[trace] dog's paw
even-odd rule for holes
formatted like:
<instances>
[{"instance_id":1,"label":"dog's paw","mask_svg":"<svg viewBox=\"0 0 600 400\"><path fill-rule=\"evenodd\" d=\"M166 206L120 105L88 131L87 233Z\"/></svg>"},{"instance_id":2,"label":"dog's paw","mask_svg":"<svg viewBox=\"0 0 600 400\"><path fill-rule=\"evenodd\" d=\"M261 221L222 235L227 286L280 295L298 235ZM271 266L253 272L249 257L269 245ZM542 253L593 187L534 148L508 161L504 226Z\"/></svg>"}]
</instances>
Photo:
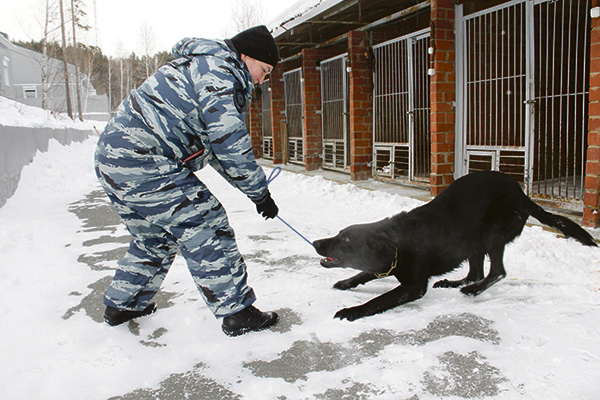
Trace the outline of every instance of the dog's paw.
<instances>
[{"instance_id":1,"label":"dog's paw","mask_svg":"<svg viewBox=\"0 0 600 400\"><path fill-rule=\"evenodd\" d=\"M340 310L335 314L334 318L337 318L341 320L345 319L349 321L353 321L363 317L364 313L360 311L360 307L354 307L350 308L347 308Z\"/></svg>"},{"instance_id":2,"label":"dog's paw","mask_svg":"<svg viewBox=\"0 0 600 400\"><path fill-rule=\"evenodd\" d=\"M479 286L481 285L475 284L471 284L460 289L461 293L462 293L468 296L476 296L483 292L486 289Z\"/></svg>"},{"instance_id":3,"label":"dog's paw","mask_svg":"<svg viewBox=\"0 0 600 400\"><path fill-rule=\"evenodd\" d=\"M343 280L336 282L333 286L333 288L340 290L347 290L355 287L357 285L353 285L347 280Z\"/></svg>"},{"instance_id":4,"label":"dog's paw","mask_svg":"<svg viewBox=\"0 0 600 400\"><path fill-rule=\"evenodd\" d=\"M449 288L453 287L450 281L446 279L444 279L434 283L433 288Z\"/></svg>"},{"instance_id":5,"label":"dog's paw","mask_svg":"<svg viewBox=\"0 0 600 400\"><path fill-rule=\"evenodd\" d=\"M466 279L454 281L449 281L451 280L444 279L434 283L433 288L458 288L463 286L470 282L466 280Z\"/></svg>"}]
</instances>

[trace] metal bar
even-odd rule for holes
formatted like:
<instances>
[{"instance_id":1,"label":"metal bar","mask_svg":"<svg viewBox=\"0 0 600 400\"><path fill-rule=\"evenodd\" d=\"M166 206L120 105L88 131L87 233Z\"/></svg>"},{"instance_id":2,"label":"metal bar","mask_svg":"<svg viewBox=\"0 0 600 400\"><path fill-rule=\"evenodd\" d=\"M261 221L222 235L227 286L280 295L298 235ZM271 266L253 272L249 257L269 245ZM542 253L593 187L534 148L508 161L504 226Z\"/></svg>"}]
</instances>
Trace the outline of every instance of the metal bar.
<instances>
[{"instance_id":1,"label":"metal bar","mask_svg":"<svg viewBox=\"0 0 600 400\"><path fill-rule=\"evenodd\" d=\"M554 152L556 144L555 137L556 135L554 131L555 123L555 101L552 101L551 114L551 130L552 128L551 137L551 170L550 179L551 193L554 193L554 188L555 182L553 178L555 178L554 167L555 169L555 154ZM552 43L555 43L556 39L556 8L554 3L554 17L552 20L552 33L554 37ZM554 62L556 54L556 50L554 46L552 48L552 55L551 76L555 77L555 66ZM556 82L553 78L551 87L552 85L551 93L556 93Z\"/></svg>"},{"instance_id":2,"label":"metal bar","mask_svg":"<svg viewBox=\"0 0 600 400\"><path fill-rule=\"evenodd\" d=\"M558 123L558 133L557 131L558 139L558 165L557 174L559 178L563 175L563 168L565 168L565 174L567 173L566 168L566 160L563 160L563 134L564 130L563 119L563 109L564 77L563 72L565 51L564 35L565 31L565 17L564 13L565 7L562 7L561 25L559 34L560 36L560 60L563 61L559 67L557 72L560 77L560 81L558 90L560 94L558 108L559 112ZM562 179L558 179L558 193L562 193ZM555 12L558 7L556 2L555 4ZM568 139L568 137L564 137L564 141Z\"/></svg>"},{"instance_id":3,"label":"metal bar","mask_svg":"<svg viewBox=\"0 0 600 400\"><path fill-rule=\"evenodd\" d=\"M573 161L573 180L572 184L573 188L573 198L583 198L578 193L578 188L577 177L578 173L577 162L577 126L578 122L577 115L577 95L573 100L573 123L571 124L573 131L572 145ZM573 84L573 93L577 93L577 83L579 78L578 61L577 55L579 48L579 37L577 29L579 26L579 8L581 2L577 2L577 9L575 13L577 16L576 23L574 24L576 33L574 48L574 69L576 75ZM569 33L569 43L571 43L571 34L573 27L573 20L570 18ZM571 2L571 12L573 9L573 5Z\"/></svg>"},{"instance_id":4,"label":"metal bar","mask_svg":"<svg viewBox=\"0 0 600 400\"><path fill-rule=\"evenodd\" d=\"M464 123L469 120L465 117L466 107L468 103L468 89L465 83L468 81L469 67L468 60L465 59L467 52L465 48L467 46L469 35L467 24L463 19L463 5L459 3L456 7L455 21L456 39L456 85L457 89L456 96L456 123L455 158L455 179L464 175L464 148L465 138L468 134L469 127Z\"/></svg>"},{"instance_id":5,"label":"metal bar","mask_svg":"<svg viewBox=\"0 0 600 400\"><path fill-rule=\"evenodd\" d=\"M498 109L498 95L499 91L498 84L498 80L496 79L494 83L493 98L490 106L497 105L493 107L494 117L489 120L494 124L493 130L489 133L494 136L493 143L495 145L497 145L499 141L498 128L498 116L499 118ZM495 49L492 53L494 59L493 63L494 77L498 79L498 70L500 62L502 61L498 55L499 53L498 43L499 39L499 34L498 30L499 22L499 11L493 14L495 17L496 25L495 23L496 28L493 37Z\"/></svg>"},{"instance_id":6,"label":"metal bar","mask_svg":"<svg viewBox=\"0 0 600 400\"><path fill-rule=\"evenodd\" d=\"M414 151L415 147L414 126L415 120L414 107L414 94L415 90L413 77L414 71L413 64L414 62L412 41L405 41L405 63L404 68L407 78L406 82L408 94L406 97L406 117L409 148L409 155L408 178L412 180L414 177Z\"/></svg>"},{"instance_id":7,"label":"metal bar","mask_svg":"<svg viewBox=\"0 0 600 400\"><path fill-rule=\"evenodd\" d=\"M531 175L533 151L533 126L532 115L534 111L534 105L530 102L534 97L535 89L534 80L534 55L532 47L534 36L533 17L533 5L529 2L525 2L521 7L521 16L525 29L525 39L524 37L526 53L524 61L526 78L525 82L524 99L522 96L520 104L523 108L523 100L527 100L527 104L524 108L524 119L523 123L525 139L525 147L528 151L526 152L525 183L525 190L527 194L531 193Z\"/></svg>"},{"instance_id":8,"label":"metal bar","mask_svg":"<svg viewBox=\"0 0 600 400\"><path fill-rule=\"evenodd\" d=\"M503 56L503 58L499 64L501 80L500 81L500 88L499 92L500 104L501 104L498 117L499 119L501 138L501 142L496 144L504 143L506 138L507 143L509 141L508 134L504 131L505 99L504 81L505 79L504 69L506 64L507 59L506 58L508 54L505 50L504 43L504 37L506 36L505 23L505 15L506 9L501 9L501 25L500 38L501 42L500 47L500 52Z\"/></svg>"},{"instance_id":9,"label":"metal bar","mask_svg":"<svg viewBox=\"0 0 600 400\"><path fill-rule=\"evenodd\" d=\"M583 46L584 52L583 60L587 60L589 56L587 44L588 43L589 23L589 15L586 11L590 9L590 5L589 0L586 3L583 14L585 15ZM586 155L586 147L585 134L582 138L580 146L581 146L581 176L582 198L584 197L583 191L585 187ZM584 93L589 93L589 81L587 78L589 75L589 71L587 71L587 63L583 62L583 67L582 76ZM582 108L582 129L587 126L585 120L587 116L585 112L587 105L585 94L582 98L581 110ZM581 26L578 22L577 26Z\"/></svg>"},{"instance_id":10,"label":"metal bar","mask_svg":"<svg viewBox=\"0 0 600 400\"><path fill-rule=\"evenodd\" d=\"M570 103L568 100L570 90L571 76L571 18L569 18L568 23L565 20L565 11L568 1L571 6L569 0L565 0L563 3L563 38L567 40L566 58L566 69L567 71L565 89L560 91L563 93L561 100L565 100L565 148L566 156L564 160L565 168L565 197L567 197L571 187L572 187L569 177L571 174L575 177L575 164L572 165L572 172L569 159L572 153L570 149L570 143L572 139L572 126L570 116ZM561 81L564 74L564 70L561 74ZM563 60L563 68L565 67L564 62L564 58L560 58Z\"/></svg>"},{"instance_id":11,"label":"metal bar","mask_svg":"<svg viewBox=\"0 0 600 400\"><path fill-rule=\"evenodd\" d=\"M480 88L476 91L479 95L479 101L477 102L479 109L477 116L478 124L477 139L474 144L481 145L481 135L484 129L484 118L482 118L485 112L484 104L485 100L485 94L484 85L480 85ZM479 70L479 79L483 80L484 63L483 56L484 58L483 36L485 33L482 27L486 26L480 18L476 21L479 22L479 56L480 60L478 60Z\"/></svg>"}]
</instances>

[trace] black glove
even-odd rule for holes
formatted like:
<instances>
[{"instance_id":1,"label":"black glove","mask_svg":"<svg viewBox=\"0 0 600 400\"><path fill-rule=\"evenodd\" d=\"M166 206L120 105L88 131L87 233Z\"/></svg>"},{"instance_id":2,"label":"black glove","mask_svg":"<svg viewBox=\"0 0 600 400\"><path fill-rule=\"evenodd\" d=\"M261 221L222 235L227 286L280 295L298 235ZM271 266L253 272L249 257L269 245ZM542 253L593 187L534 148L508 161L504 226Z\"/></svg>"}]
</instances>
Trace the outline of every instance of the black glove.
<instances>
[{"instance_id":1,"label":"black glove","mask_svg":"<svg viewBox=\"0 0 600 400\"><path fill-rule=\"evenodd\" d=\"M271 196L269 192L267 192L267 196L259 203L256 203L256 208L258 213L266 219L273 219L278 213L278 208Z\"/></svg>"}]
</instances>

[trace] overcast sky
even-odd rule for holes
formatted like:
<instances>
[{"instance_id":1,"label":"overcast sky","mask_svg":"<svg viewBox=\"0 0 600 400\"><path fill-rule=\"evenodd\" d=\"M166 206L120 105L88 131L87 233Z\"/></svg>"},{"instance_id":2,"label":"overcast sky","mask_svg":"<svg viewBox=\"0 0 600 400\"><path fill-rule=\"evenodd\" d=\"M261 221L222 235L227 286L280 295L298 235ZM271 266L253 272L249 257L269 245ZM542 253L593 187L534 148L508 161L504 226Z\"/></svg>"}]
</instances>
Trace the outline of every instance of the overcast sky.
<instances>
[{"instance_id":1,"label":"overcast sky","mask_svg":"<svg viewBox=\"0 0 600 400\"><path fill-rule=\"evenodd\" d=\"M149 0L96 0L96 19L94 19L93 0L84 0L87 6L88 24L98 28L86 35L78 32L78 39L87 44L100 46L104 54L112 56L120 56L135 52L142 55L140 43L141 28L145 21L153 30L156 40L156 52L163 50L170 51L171 47L181 38L188 36L211 38L225 38L236 34L231 15L235 0L169 0L165 1ZM46 0L0 0L0 31L8 34L11 40L40 40L42 35L42 29L39 21L43 20L42 6ZM260 2L265 12L265 24L271 21L299 0L253 0ZM70 0L65 0L65 4L70 4Z\"/></svg>"}]
</instances>

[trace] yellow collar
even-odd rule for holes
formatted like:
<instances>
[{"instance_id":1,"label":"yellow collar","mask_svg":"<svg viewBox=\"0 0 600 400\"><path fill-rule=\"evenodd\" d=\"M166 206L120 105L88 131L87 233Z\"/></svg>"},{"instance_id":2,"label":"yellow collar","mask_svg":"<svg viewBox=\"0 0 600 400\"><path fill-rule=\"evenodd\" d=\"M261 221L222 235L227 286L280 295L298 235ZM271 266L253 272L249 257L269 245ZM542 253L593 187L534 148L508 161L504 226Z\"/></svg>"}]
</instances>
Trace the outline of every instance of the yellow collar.
<instances>
[{"instance_id":1,"label":"yellow collar","mask_svg":"<svg viewBox=\"0 0 600 400\"><path fill-rule=\"evenodd\" d=\"M378 279L381 278L389 276L392 272L397 266L398 262L398 249L397 249L394 262L392 264L390 269L385 273L379 273L381 274L376 273L374 274Z\"/></svg>"}]
</instances>

